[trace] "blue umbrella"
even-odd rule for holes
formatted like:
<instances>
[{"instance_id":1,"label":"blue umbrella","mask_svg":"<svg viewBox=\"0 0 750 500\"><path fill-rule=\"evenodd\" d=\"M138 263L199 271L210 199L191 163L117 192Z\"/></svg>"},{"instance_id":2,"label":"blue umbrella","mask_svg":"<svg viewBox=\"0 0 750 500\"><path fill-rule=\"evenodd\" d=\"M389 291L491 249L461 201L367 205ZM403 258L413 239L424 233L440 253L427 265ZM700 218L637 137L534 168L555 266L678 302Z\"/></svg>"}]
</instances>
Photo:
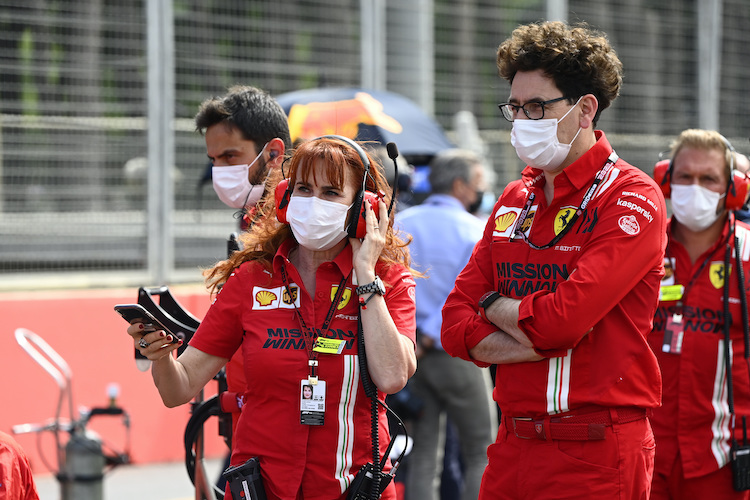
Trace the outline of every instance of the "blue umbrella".
<instances>
[{"instance_id":1,"label":"blue umbrella","mask_svg":"<svg viewBox=\"0 0 750 500\"><path fill-rule=\"evenodd\" d=\"M442 150L453 147L438 124L428 116L412 101L396 93L355 88L313 88L286 93L275 97L288 116L292 141L311 139L323 135L336 134L360 141L374 141L384 144L394 142L403 156L410 157L430 157Z\"/></svg>"}]
</instances>

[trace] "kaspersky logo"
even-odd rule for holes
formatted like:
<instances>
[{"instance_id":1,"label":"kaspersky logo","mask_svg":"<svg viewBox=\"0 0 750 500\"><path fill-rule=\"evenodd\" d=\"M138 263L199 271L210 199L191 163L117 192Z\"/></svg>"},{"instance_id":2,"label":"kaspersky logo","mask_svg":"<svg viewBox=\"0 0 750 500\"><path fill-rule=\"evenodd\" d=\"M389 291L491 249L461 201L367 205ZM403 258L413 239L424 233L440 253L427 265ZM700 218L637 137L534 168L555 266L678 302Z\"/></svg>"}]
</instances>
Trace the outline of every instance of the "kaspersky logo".
<instances>
[{"instance_id":1,"label":"kaspersky logo","mask_svg":"<svg viewBox=\"0 0 750 500\"><path fill-rule=\"evenodd\" d=\"M309 139L323 135L336 134L350 138L355 138L359 131L359 124L378 126L394 134L402 133L403 126L394 118L384 113L382 103L366 92L358 92L353 99L329 102L313 102L306 104L296 104L291 107L288 118L288 122L292 141L299 139Z\"/></svg>"}]
</instances>

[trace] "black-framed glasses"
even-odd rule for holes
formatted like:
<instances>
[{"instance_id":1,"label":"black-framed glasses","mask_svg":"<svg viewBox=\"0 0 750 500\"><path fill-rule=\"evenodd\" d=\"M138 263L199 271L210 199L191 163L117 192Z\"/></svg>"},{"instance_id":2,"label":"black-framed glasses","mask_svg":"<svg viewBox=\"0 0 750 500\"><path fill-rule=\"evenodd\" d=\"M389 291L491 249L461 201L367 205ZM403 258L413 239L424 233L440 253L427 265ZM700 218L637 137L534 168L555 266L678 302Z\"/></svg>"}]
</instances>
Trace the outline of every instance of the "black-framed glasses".
<instances>
[{"instance_id":1,"label":"black-framed glasses","mask_svg":"<svg viewBox=\"0 0 750 500\"><path fill-rule=\"evenodd\" d=\"M517 105L510 103L503 103L498 105L504 118L509 122L513 122L518 111L518 110L522 110L527 117L532 120L544 119L545 106L568 98L565 96L545 101L529 102L523 105Z\"/></svg>"}]
</instances>

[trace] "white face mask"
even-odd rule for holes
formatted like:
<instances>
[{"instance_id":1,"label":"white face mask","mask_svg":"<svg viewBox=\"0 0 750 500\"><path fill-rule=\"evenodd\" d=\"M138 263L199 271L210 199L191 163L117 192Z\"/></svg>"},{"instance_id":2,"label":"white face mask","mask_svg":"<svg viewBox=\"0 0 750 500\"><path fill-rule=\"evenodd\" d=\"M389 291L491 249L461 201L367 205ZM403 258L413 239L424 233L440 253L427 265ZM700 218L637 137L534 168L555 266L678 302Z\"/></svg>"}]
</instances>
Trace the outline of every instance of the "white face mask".
<instances>
[{"instance_id":1,"label":"white face mask","mask_svg":"<svg viewBox=\"0 0 750 500\"><path fill-rule=\"evenodd\" d=\"M512 122L511 142L521 160L532 167L547 171L556 170L565 159L569 153L571 146L581 131L580 127L570 144L561 144L558 139L557 134L558 125L577 105L580 101L582 96L571 109L560 119L543 119L537 120L517 119Z\"/></svg>"},{"instance_id":2,"label":"white face mask","mask_svg":"<svg viewBox=\"0 0 750 500\"><path fill-rule=\"evenodd\" d=\"M263 184L251 184L248 178L250 169L261 156L265 150L266 144L261 151L250 164L226 166L212 166L212 181L215 192L221 201L226 205L232 208L241 209L245 207L252 207L260 200L265 189L265 179Z\"/></svg>"},{"instance_id":3,"label":"white face mask","mask_svg":"<svg viewBox=\"0 0 750 500\"><path fill-rule=\"evenodd\" d=\"M670 197L673 214L680 223L695 232L703 231L713 224L719 217L722 211L717 210L721 199L724 195L707 189L696 184L684 185L678 185L672 184Z\"/></svg>"},{"instance_id":4,"label":"white face mask","mask_svg":"<svg viewBox=\"0 0 750 500\"><path fill-rule=\"evenodd\" d=\"M329 250L347 236L345 226L348 212L351 205L345 205L340 203L323 200L317 197L292 196L289 202L286 216L295 238L300 245L310 250L317 251Z\"/></svg>"}]
</instances>

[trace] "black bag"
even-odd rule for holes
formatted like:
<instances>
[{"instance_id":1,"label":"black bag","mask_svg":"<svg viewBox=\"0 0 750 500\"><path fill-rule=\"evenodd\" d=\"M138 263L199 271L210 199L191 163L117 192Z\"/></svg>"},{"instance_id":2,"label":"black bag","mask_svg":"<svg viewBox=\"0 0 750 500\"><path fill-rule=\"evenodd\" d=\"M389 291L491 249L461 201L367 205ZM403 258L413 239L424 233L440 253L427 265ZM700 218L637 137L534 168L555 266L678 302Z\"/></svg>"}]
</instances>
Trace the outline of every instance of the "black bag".
<instances>
[{"instance_id":1,"label":"black bag","mask_svg":"<svg viewBox=\"0 0 750 500\"><path fill-rule=\"evenodd\" d=\"M261 477L259 457L253 457L243 464L227 468L222 475L229 484L233 500L267 500Z\"/></svg>"}]
</instances>

